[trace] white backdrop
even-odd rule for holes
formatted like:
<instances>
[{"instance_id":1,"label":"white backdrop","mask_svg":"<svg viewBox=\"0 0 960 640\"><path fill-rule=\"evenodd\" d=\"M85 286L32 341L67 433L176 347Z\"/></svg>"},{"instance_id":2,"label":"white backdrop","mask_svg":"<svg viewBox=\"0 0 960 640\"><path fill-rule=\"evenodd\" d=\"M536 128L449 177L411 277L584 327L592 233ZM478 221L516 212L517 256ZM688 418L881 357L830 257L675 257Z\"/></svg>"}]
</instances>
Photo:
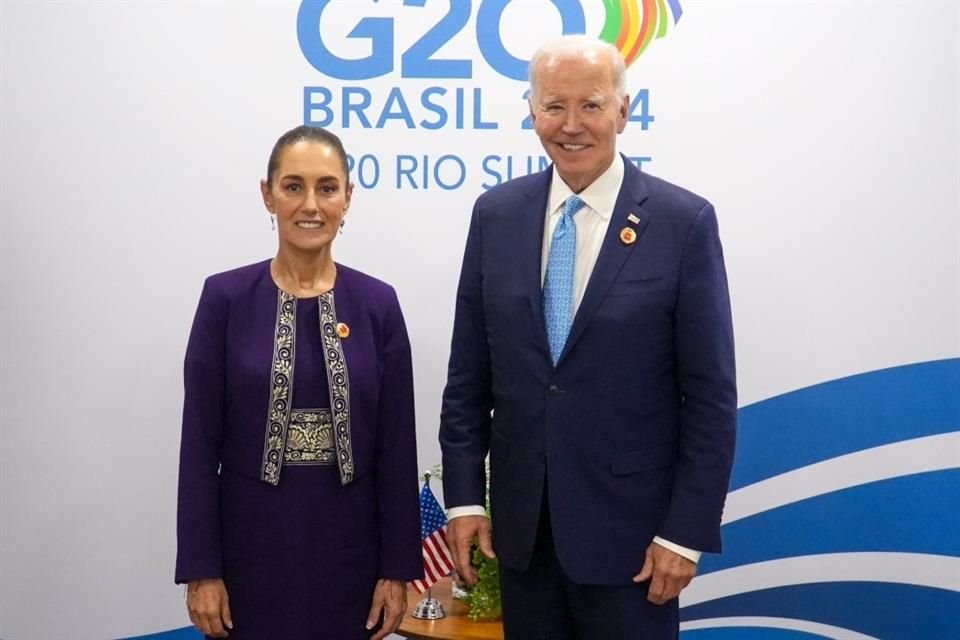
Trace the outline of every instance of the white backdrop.
<instances>
[{"instance_id":1,"label":"white backdrop","mask_svg":"<svg viewBox=\"0 0 960 640\"><path fill-rule=\"evenodd\" d=\"M396 69L377 78L334 79L311 66L296 39L299 3L0 2L0 280L0 637L10 640L58 638L105 640L185 626L181 591L172 584L182 354L203 277L273 255L276 243L257 191L270 147L279 134L304 120L304 87L328 87L339 114L343 87L368 90L372 125L394 87L408 100L414 122L438 118L420 102L428 86L448 90L437 102L453 106L456 87L467 97L463 129L451 118L442 129L408 128L401 118L365 129L356 118L331 124L355 159L368 154L382 167L376 186L357 189L345 232L336 242L336 259L395 284L410 328L415 363L420 466L440 462L436 433L460 258L472 200L493 177L482 169L487 155L512 156L516 168L543 153L533 132L521 130L524 83L499 74L478 53L475 1L466 24L434 57L472 60L472 78L401 78L400 56L451 8L435 0L420 8L394 1L337 0L323 13L318 36L340 58L368 56L369 40L345 37L363 16L394 19ZM683 16L628 69L628 89L649 91L650 129L631 122L619 143L627 155L651 157L643 168L706 196L717 206L733 297L741 404L748 405L794 390L868 371L960 356L960 12L954 2L683 2ZM515 0L504 11L498 36L513 55L526 59L541 40L561 32L561 15L549 0ZM396 183L396 157L406 154L433 162L447 153L460 159L467 171L458 189ZM587 34L599 33L604 17L601 0L568 0L582 8ZM474 90L481 94L480 121L498 123L497 130L474 127ZM457 177L450 160L439 178L449 184Z\"/></svg>"}]
</instances>

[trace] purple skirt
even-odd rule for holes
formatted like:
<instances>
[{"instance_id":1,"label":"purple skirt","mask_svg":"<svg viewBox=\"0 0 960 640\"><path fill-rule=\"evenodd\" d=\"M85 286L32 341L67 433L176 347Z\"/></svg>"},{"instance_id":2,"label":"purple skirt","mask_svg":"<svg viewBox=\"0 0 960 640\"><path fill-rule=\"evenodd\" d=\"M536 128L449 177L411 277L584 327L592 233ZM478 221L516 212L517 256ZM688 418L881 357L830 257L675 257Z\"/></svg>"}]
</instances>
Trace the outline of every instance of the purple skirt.
<instances>
[{"instance_id":1,"label":"purple skirt","mask_svg":"<svg viewBox=\"0 0 960 640\"><path fill-rule=\"evenodd\" d=\"M367 639L372 632L364 629L379 571L379 543L376 524L376 502L372 477L359 478L345 487L341 485L336 466L285 466L278 487L225 470L221 472L222 545L224 574L234 626L229 638L236 640L355 640Z\"/></svg>"}]
</instances>

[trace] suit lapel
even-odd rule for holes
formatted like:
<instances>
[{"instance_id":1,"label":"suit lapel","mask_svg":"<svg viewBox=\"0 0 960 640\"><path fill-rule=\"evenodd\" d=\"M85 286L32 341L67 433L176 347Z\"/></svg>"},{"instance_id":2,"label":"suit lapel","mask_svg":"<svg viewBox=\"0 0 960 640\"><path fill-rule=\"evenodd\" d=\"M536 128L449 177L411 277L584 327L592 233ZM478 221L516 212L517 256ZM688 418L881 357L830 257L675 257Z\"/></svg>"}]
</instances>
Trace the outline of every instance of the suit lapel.
<instances>
[{"instance_id":1,"label":"suit lapel","mask_svg":"<svg viewBox=\"0 0 960 640\"><path fill-rule=\"evenodd\" d=\"M623 182L598 258L585 290L584 296L574 318L570 333L560 358L561 362L580 337L605 296L607 291L618 275L627 259L637 245L636 241L627 245L619 239L621 231L627 226L635 231L637 239L642 235L649 221L649 214L640 206L647 196L647 192L641 172L629 161L625 160L625 170ZM631 215L639 219L638 223L629 219Z\"/></svg>"},{"instance_id":2,"label":"suit lapel","mask_svg":"<svg viewBox=\"0 0 960 640\"><path fill-rule=\"evenodd\" d=\"M542 288L541 279L543 238L547 204L552 174L552 166L541 172L526 192L527 201L522 208L523 214L517 229L519 242L517 254L520 264L518 273L522 280L524 289L530 305L534 327L534 339L540 351L549 359L549 348L542 308Z\"/></svg>"}]
</instances>

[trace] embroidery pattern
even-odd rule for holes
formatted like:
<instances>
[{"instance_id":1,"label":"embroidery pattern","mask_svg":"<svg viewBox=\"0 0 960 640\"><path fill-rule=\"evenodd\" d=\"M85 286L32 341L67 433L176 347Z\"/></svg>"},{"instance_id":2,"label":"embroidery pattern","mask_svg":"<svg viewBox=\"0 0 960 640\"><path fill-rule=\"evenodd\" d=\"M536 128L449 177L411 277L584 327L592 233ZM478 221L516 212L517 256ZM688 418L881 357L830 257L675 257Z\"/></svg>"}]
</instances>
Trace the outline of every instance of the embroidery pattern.
<instances>
[{"instance_id":1,"label":"embroidery pattern","mask_svg":"<svg viewBox=\"0 0 960 640\"><path fill-rule=\"evenodd\" d=\"M305 409L291 411L287 433L287 440L284 455L284 463L290 465L329 465L334 463L336 459L331 413L329 409Z\"/></svg>"},{"instance_id":2,"label":"embroidery pattern","mask_svg":"<svg viewBox=\"0 0 960 640\"><path fill-rule=\"evenodd\" d=\"M290 399L295 355L296 297L278 289L278 300L271 379L271 394L265 439L264 453L262 467L262 480L273 485L278 485L283 453L285 448L290 411Z\"/></svg>"},{"instance_id":3,"label":"embroidery pattern","mask_svg":"<svg viewBox=\"0 0 960 640\"><path fill-rule=\"evenodd\" d=\"M337 322L333 291L319 295L319 310L324 356L327 369L334 438L336 449L337 462L342 484L345 485L352 481L354 473L354 463L351 438L349 394L349 380L341 341L337 331Z\"/></svg>"}]
</instances>

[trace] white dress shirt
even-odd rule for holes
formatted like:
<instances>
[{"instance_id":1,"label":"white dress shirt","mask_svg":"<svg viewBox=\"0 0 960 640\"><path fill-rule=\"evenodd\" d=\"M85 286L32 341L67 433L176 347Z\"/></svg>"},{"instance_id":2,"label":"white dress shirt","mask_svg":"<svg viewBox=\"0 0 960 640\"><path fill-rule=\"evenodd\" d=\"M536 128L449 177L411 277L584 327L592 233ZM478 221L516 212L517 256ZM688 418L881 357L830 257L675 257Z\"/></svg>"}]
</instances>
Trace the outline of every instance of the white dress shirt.
<instances>
[{"instance_id":1,"label":"white dress shirt","mask_svg":"<svg viewBox=\"0 0 960 640\"><path fill-rule=\"evenodd\" d=\"M541 275L541 286L544 279L553 232L562 215L565 201L572 195L577 195L584 201L584 207L573 216L577 231L574 276L574 316L578 309L597 260L623 183L624 171L623 159L617 155L609 168L579 194L575 194L559 175L554 165L547 205L542 244ZM698 562L701 552L671 542L656 536L652 541L694 562ZM448 509L448 519L470 515L485 515L485 509L478 505L466 505Z\"/></svg>"},{"instance_id":2,"label":"white dress shirt","mask_svg":"<svg viewBox=\"0 0 960 640\"><path fill-rule=\"evenodd\" d=\"M623 182L624 168L622 160L618 155L609 168L579 194L575 194L561 178L554 166L547 206L542 245L541 274L541 287L544 281L553 233L562 215L566 200L573 195L578 195L584 203L584 207L572 217L576 226L576 254L574 270L574 316L579 307L588 282L596 263Z\"/></svg>"}]
</instances>

